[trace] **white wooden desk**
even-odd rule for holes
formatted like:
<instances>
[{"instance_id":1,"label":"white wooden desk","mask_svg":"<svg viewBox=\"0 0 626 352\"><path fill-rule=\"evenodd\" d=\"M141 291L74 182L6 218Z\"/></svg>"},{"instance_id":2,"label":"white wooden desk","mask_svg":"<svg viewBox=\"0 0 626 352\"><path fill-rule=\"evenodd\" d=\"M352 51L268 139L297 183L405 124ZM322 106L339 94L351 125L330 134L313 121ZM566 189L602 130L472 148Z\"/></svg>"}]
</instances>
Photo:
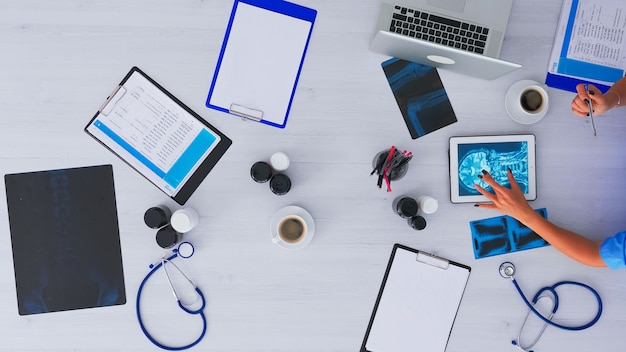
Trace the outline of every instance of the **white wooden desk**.
<instances>
[{"instance_id":1,"label":"white wooden desk","mask_svg":"<svg viewBox=\"0 0 626 352\"><path fill-rule=\"evenodd\" d=\"M141 218L145 209L161 203L177 208L168 198L82 131L105 97L134 64L139 67L234 140L234 144L187 204L201 212L200 225L185 238L195 243L198 253L185 265L208 298L209 331L196 350L217 351L355 351L360 347L393 243L398 242L472 266L472 273L449 341L448 352L508 351L527 311L510 282L499 278L498 265L506 259L516 263L519 281L528 294L562 279L580 280L598 289L604 301L604 315L594 328L574 333L548 328L536 351L621 351L626 322L626 272L583 267L550 247L475 261L471 247L468 221L499 215L494 212L449 203L447 140L454 135L516 133L534 133L537 138L538 197L533 207L547 207L552 221L598 239L626 229L626 147L624 109L597 118L598 137L594 138L588 121L570 114L571 93L550 89L550 111L540 123L524 127L507 117L503 102L506 89L520 79L544 80L561 1L516 0L501 57L522 64L524 68L494 81L483 81L443 71L439 71L459 122L418 140L411 140L379 64L388 58L368 51L368 41L377 14L378 0L298 1L318 10L318 17L286 130L244 121L203 107L232 5L231 1L101 0L0 0L0 159L3 173L8 173L113 163L128 303L121 306L20 317L17 312L10 236L5 202L0 202L0 329L3 335L0 350L21 351L158 351L141 333L135 317L135 293L151 262L162 254ZM292 253L270 243L269 222L276 209L293 203L309 210L316 220L317 232L310 246ZM377 189L370 175L372 155L393 144L416 153L406 177L395 184L392 194ZM267 159L275 150L288 152L293 190L281 198L250 179L249 168L255 161ZM391 201L401 194L429 194L440 200L440 211L427 217L428 228L417 233L391 211ZM199 322L178 313L172 299L146 313L148 319L173 323L168 335L184 335ZM573 294L561 301L565 323L578 323L590 316L591 297ZM168 293L164 278L161 291Z\"/></svg>"}]
</instances>

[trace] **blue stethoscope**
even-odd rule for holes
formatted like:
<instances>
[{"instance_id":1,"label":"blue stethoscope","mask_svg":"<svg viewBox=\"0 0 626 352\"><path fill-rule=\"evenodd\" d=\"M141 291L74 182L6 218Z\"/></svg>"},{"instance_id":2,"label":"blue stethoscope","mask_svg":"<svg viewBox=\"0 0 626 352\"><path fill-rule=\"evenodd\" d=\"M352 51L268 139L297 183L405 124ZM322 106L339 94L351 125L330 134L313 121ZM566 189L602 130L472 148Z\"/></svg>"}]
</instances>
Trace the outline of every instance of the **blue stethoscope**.
<instances>
[{"instance_id":1,"label":"blue stethoscope","mask_svg":"<svg viewBox=\"0 0 626 352\"><path fill-rule=\"evenodd\" d=\"M520 330L517 340L513 340L512 344L527 352L532 352L531 348L536 344L548 325L550 325L564 330L577 331L586 329L594 325L600 318L602 311L602 302L600 297L596 290L585 284L572 281L561 281L551 286L542 288L534 296L531 304L522 291L514 276L515 272L515 268L513 264L509 262L505 262L500 265L499 271L502 278L510 279L525 303L528 307L529 311ZM563 285L571 285L583 287L591 292L595 297L598 304L598 308L596 316L586 324L578 326L566 326L553 322L552 319L558 310L559 300L556 290L556 288ZM526 346L522 346L521 341L521 336L528 319L531 312L533 313L545 323L534 340ZM534 306L542 299L546 299L552 302L552 309L549 316L546 317L536 310ZM545 294L550 293L552 296Z\"/></svg>"},{"instance_id":2,"label":"blue stethoscope","mask_svg":"<svg viewBox=\"0 0 626 352\"><path fill-rule=\"evenodd\" d=\"M182 242L177 248L173 250L171 256L166 254L155 264L150 265L151 270L146 276L141 283L138 290L136 304L136 312L138 321L141 328L146 337L156 346L165 350L174 351L184 350L192 347L199 343L203 338L207 329L207 321L204 312L206 302L203 294L199 288L192 281L172 260L177 257L188 258L192 256L194 252L194 247L188 242ZM194 341L187 345L181 346L168 346L163 344L158 341L149 333L144 324L141 316L140 307L140 301L143 288L150 277L161 267L163 267L167 280L180 308L187 313L193 315L198 315L202 318L203 327L200 336ZM170 264L182 274L185 279L193 286L201 301L201 307L197 309L190 309L182 303L167 271L166 263Z\"/></svg>"}]
</instances>

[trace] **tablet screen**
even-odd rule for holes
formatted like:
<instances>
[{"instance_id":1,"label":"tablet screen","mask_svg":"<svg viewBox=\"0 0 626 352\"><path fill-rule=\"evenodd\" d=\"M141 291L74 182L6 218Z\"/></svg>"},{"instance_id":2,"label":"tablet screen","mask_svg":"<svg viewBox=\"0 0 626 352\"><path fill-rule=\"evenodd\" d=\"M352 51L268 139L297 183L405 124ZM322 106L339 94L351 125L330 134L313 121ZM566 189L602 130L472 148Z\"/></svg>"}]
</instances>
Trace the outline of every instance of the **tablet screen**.
<instances>
[{"instance_id":1,"label":"tablet screen","mask_svg":"<svg viewBox=\"0 0 626 352\"><path fill-rule=\"evenodd\" d=\"M455 137L451 139L451 184L453 202L474 201L481 201L486 199L474 188L475 183L490 191L494 191L488 184L478 177L485 169L500 184L506 187L511 187L506 170L511 169L514 178L527 199L535 199L534 154L534 136L518 136L468 137Z\"/></svg>"},{"instance_id":2,"label":"tablet screen","mask_svg":"<svg viewBox=\"0 0 626 352\"><path fill-rule=\"evenodd\" d=\"M175 199L181 191L223 139L230 141L188 109L139 71L134 68L86 128L88 132L139 172L169 196Z\"/></svg>"}]
</instances>

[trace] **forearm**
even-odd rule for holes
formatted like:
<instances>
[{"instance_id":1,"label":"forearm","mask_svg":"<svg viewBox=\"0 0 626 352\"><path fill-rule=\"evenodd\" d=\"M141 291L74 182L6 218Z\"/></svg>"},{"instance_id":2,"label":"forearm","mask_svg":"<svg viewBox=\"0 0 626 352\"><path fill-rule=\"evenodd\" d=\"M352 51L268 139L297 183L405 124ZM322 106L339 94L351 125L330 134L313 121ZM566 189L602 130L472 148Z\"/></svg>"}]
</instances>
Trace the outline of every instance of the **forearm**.
<instances>
[{"instance_id":1,"label":"forearm","mask_svg":"<svg viewBox=\"0 0 626 352\"><path fill-rule=\"evenodd\" d=\"M602 241L593 241L576 233L562 228L545 219L534 212L526 214L523 218L519 220L534 231L558 250L573 259L583 264L596 267L607 267L600 255L599 249Z\"/></svg>"}]
</instances>

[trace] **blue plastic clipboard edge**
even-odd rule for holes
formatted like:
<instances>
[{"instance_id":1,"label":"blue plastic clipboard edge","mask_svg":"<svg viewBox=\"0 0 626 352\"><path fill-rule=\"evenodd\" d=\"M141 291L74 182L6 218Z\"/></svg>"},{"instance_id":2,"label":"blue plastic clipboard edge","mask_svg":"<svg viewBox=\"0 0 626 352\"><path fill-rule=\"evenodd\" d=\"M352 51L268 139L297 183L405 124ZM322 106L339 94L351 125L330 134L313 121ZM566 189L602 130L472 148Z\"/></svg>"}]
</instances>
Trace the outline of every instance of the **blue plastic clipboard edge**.
<instances>
[{"instance_id":1,"label":"blue plastic clipboard edge","mask_svg":"<svg viewBox=\"0 0 626 352\"><path fill-rule=\"evenodd\" d=\"M314 23L317 15L317 11L300 5L285 1L249 0L236 0L232 9L216 67L206 102L206 107L231 114L227 108L214 105L210 103L228 41L237 9L239 3L243 3L303 20L310 22L311 26L308 35L290 98L285 117L282 124L278 124L270 121L260 120L259 122L279 128L285 128L301 72L313 29Z\"/></svg>"},{"instance_id":2,"label":"blue plastic clipboard edge","mask_svg":"<svg viewBox=\"0 0 626 352\"><path fill-rule=\"evenodd\" d=\"M572 92L577 93L576 89L576 85L583 83L592 84L602 91L603 95L611 87L606 85L598 83L577 78L559 75L557 74L547 73L545 83L550 87Z\"/></svg>"}]
</instances>

